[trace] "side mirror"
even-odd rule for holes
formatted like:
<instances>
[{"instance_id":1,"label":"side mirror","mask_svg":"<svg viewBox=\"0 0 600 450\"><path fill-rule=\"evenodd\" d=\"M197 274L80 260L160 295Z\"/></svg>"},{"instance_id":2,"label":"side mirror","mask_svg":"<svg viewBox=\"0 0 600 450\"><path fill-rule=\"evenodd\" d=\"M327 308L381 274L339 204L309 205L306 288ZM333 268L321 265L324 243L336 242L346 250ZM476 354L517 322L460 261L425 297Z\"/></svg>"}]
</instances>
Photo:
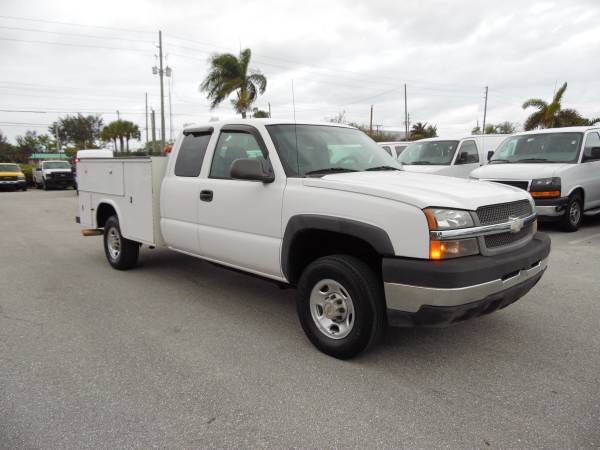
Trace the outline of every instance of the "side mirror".
<instances>
[{"instance_id":1,"label":"side mirror","mask_svg":"<svg viewBox=\"0 0 600 450\"><path fill-rule=\"evenodd\" d=\"M487 154L487 158L488 162L491 160L494 154L494 151L493 150L489 150Z\"/></svg>"},{"instance_id":2,"label":"side mirror","mask_svg":"<svg viewBox=\"0 0 600 450\"><path fill-rule=\"evenodd\" d=\"M266 167L267 163L258 159L248 158L235 159L231 166L230 173L231 178L235 179L259 181L265 183L269 183L273 182L275 178L270 167Z\"/></svg>"}]
</instances>

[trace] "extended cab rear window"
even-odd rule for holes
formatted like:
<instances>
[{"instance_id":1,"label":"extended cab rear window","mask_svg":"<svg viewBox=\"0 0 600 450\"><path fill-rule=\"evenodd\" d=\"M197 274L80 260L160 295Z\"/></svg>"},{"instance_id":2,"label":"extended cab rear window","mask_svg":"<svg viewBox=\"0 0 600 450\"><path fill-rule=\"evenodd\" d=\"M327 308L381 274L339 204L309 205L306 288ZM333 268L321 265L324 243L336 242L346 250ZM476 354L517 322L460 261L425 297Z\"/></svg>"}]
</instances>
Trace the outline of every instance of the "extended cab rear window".
<instances>
[{"instance_id":1,"label":"extended cab rear window","mask_svg":"<svg viewBox=\"0 0 600 450\"><path fill-rule=\"evenodd\" d=\"M185 136L178 153L174 172L176 176L187 177L196 177L199 175L208 144L212 133L204 132L201 133L191 133Z\"/></svg>"}]
</instances>

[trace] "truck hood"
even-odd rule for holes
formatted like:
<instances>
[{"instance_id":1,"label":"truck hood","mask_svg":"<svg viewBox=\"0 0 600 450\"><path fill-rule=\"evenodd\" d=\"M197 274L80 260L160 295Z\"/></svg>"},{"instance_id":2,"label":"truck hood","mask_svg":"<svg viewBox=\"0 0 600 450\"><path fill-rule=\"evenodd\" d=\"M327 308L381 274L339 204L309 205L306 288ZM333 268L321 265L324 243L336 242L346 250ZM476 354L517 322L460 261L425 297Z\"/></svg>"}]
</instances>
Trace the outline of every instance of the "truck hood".
<instances>
[{"instance_id":1,"label":"truck hood","mask_svg":"<svg viewBox=\"0 0 600 450\"><path fill-rule=\"evenodd\" d=\"M5 177L14 177L23 176L23 173L21 172L0 172L0 176Z\"/></svg>"},{"instance_id":2,"label":"truck hood","mask_svg":"<svg viewBox=\"0 0 600 450\"><path fill-rule=\"evenodd\" d=\"M471 174L472 177L480 179L513 180L520 180L527 181L539 178L547 178L557 176L563 171L573 166L573 164L553 163L540 164L534 163L526 163L522 164L514 163L500 163L498 164L489 164L476 169Z\"/></svg>"},{"instance_id":3,"label":"truck hood","mask_svg":"<svg viewBox=\"0 0 600 450\"><path fill-rule=\"evenodd\" d=\"M395 171L391 172L355 172L326 175L320 178L304 178L304 185L317 188L332 189L385 198L413 205L419 208L434 206L460 209L475 210L481 206L516 201L530 198L528 193L515 187L464 179L435 175Z\"/></svg>"}]
</instances>

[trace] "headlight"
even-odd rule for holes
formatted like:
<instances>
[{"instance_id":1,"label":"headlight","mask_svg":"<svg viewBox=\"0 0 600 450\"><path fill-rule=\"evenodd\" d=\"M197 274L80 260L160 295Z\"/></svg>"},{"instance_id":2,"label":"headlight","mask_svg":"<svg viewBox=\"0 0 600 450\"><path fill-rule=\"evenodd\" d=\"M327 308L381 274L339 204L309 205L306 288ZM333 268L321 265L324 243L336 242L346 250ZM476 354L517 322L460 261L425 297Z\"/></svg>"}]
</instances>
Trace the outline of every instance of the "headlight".
<instances>
[{"instance_id":1,"label":"headlight","mask_svg":"<svg viewBox=\"0 0 600 450\"><path fill-rule=\"evenodd\" d=\"M430 230L444 230L470 227L474 226L473 219L468 211L451 209L432 208L428 208L424 210Z\"/></svg>"},{"instance_id":2,"label":"headlight","mask_svg":"<svg viewBox=\"0 0 600 450\"><path fill-rule=\"evenodd\" d=\"M536 179L532 180L530 187L530 193L533 198L556 198L560 197L561 193L561 179L558 177L553 177L549 178Z\"/></svg>"},{"instance_id":3,"label":"headlight","mask_svg":"<svg viewBox=\"0 0 600 450\"><path fill-rule=\"evenodd\" d=\"M460 210L436 208L428 208L423 210L426 216L430 231L439 231L473 227L474 223L471 215L468 211ZM429 258L433 260L447 259L479 254L478 238L473 238L450 240L438 240L434 239L430 239L429 252Z\"/></svg>"}]
</instances>

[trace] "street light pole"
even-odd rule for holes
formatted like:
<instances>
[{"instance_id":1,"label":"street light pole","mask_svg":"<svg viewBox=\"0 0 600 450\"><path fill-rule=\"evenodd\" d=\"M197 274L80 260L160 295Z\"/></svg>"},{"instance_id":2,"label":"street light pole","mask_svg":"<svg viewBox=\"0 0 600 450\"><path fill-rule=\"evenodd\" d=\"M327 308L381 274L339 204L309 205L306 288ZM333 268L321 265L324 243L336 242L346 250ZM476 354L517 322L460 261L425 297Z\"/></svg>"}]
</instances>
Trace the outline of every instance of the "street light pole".
<instances>
[{"instance_id":1,"label":"street light pole","mask_svg":"<svg viewBox=\"0 0 600 450\"><path fill-rule=\"evenodd\" d=\"M165 122L164 99L164 92L163 77L164 73L163 68L163 60L162 37L162 31L159 30L159 69L160 85L161 117L161 152L165 146Z\"/></svg>"}]
</instances>

